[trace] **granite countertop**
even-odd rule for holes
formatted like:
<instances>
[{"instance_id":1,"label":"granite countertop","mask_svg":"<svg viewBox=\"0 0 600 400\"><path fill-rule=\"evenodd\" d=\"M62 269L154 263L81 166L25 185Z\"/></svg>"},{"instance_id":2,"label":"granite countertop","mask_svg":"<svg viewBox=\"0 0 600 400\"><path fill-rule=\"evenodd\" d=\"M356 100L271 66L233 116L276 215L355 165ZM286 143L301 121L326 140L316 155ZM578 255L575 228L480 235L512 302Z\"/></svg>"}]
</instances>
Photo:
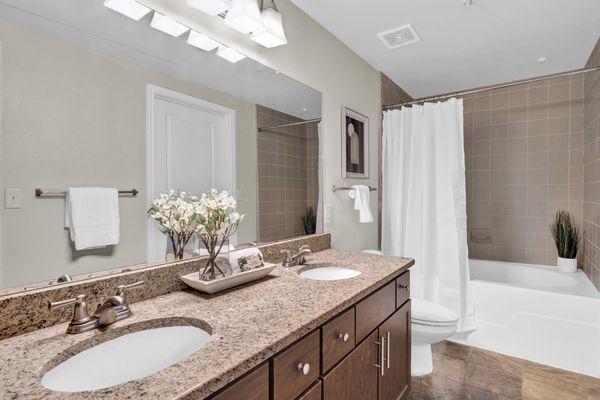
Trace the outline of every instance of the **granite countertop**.
<instances>
[{"instance_id":1,"label":"granite countertop","mask_svg":"<svg viewBox=\"0 0 600 400\"><path fill-rule=\"evenodd\" d=\"M133 316L112 325L105 331L95 330L81 334L69 335L65 333L66 324L57 325L12 338L0 341L0 399L136 399L140 398L157 399L204 398L245 373L374 290L384 285L412 265L413 260L346 251L326 250L307 256L307 264L324 263L355 268L363 273L349 280L331 281L314 281L300 278L296 272L305 266L289 268L278 267L265 279L221 294L206 295L190 291L181 291L132 304ZM196 325L212 332L215 339L183 361L145 378L101 390L76 393L55 392L44 388L40 383L43 374L73 354L122 334L147 328L180 324Z\"/></svg>"}]
</instances>

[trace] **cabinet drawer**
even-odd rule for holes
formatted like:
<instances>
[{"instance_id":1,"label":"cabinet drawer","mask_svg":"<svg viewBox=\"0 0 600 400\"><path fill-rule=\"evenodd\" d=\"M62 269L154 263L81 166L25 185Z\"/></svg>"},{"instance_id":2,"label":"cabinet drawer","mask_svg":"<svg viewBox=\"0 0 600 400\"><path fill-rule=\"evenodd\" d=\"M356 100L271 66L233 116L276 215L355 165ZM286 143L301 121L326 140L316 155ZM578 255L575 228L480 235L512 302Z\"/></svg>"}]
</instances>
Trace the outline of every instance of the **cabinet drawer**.
<instances>
[{"instance_id":1,"label":"cabinet drawer","mask_svg":"<svg viewBox=\"0 0 600 400\"><path fill-rule=\"evenodd\" d=\"M355 309L351 308L324 325L322 328L322 358L323 372L325 373L354 348L355 338Z\"/></svg>"},{"instance_id":2,"label":"cabinet drawer","mask_svg":"<svg viewBox=\"0 0 600 400\"><path fill-rule=\"evenodd\" d=\"M319 378L320 354L320 335L318 330L307 336L273 359L273 386L274 400L284 400L293 399L298 396L314 382Z\"/></svg>"},{"instance_id":3,"label":"cabinet drawer","mask_svg":"<svg viewBox=\"0 0 600 400\"><path fill-rule=\"evenodd\" d=\"M317 384L312 387L309 391L299 398L297 399L300 400L321 400L322 398L322 384L320 380Z\"/></svg>"},{"instance_id":4,"label":"cabinet drawer","mask_svg":"<svg viewBox=\"0 0 600 400\"><path fill-rule=\"evenodd\" d=\"M269 400L269 373L268 362L241 378L231 386L224 391L214 397L213 400L236 400L240 399L253 400Z\"/></svg>"},{"instance_id":5,"label":"cabinet drawer","mask_svg":"<svg viewBox=\"0 0 600 400\"><path fill-rule=\"evenodd\" d=\"M396 282L395 280L360 302L356 306L356 342L359 342L378 326L390 315L396 310Z\"/></svg>"},{"instance_id":6,"label":"cabinet drawer","mask_svg":"<svg viewBox=\"0 0 600 400\"><path fill-rule=\"evenodd\" d=\"M404 302L410 298L410 271L406 271L406 272L396 279L396 308L401 307Z\"/></svg>"}]
</instances>

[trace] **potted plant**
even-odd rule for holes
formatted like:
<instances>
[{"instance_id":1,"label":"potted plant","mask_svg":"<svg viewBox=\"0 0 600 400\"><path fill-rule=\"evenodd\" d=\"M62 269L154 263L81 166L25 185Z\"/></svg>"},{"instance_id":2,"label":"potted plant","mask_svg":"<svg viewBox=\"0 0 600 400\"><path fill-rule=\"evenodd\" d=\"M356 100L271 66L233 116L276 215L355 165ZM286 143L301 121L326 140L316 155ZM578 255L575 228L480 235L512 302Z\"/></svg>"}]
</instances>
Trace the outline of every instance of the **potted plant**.
<instances>
[{"instance_id":1,"label":"potted plant","mask_svg":"<svg viewBox=\"0 0 600 400\"><path fill-rule=\"evenodd\" d=\"M218 192L215 188L202 194L198 201L198 205L197 212L194 217L196 225L194 231L200 241L203 243L208 255L203 267L199 273L200 280L214 280L217 276L217 271L220 276L226 276L226 272L218 266L217 259L224 248L229 249L229 240L235 233L244 216L236 212L237 204L235 199L226 191Z\"/></svg>"},{"instance_id":2,"label":"potted plant","mask_svg":"<svg viewBox=\"0 0 600 400\"><path fill-rule=\"evenodd\" d=\"M313 207L308 207L304 215L302 215L302 221L304 229L304 231L306 235L314 234L316 231L316 215L314 210Z\"/></svg>"},{"instance_id":3,"label":"potted plant","mask_svg":"<svg viewBox=\"0 0 600 400\"><path fill-rule=\"evenodd\" d=\"M557 266L560 271L565 272L575 272L577 268L577 256L579 243L583 235L569 212L565 210L558 210L555 215L555 219L551 226L551 230L556 246L558 254Z\"/></svg>"},{"instance_id":4,"label":"potted plant","mask_svg":"<svg viewBox=\"0 0 600 400\"><path fill-rule=\"evenodd\" d=\"M168 194L161 194L159 198L154 201L148 212L149 216L159 223L159 230L169 238L175 259L179 260L183 259L185 247L195 232L196 218L198 211L198 204L196 196L191 195L185 192L171 190Z\"/></svg>"}]
</instances>

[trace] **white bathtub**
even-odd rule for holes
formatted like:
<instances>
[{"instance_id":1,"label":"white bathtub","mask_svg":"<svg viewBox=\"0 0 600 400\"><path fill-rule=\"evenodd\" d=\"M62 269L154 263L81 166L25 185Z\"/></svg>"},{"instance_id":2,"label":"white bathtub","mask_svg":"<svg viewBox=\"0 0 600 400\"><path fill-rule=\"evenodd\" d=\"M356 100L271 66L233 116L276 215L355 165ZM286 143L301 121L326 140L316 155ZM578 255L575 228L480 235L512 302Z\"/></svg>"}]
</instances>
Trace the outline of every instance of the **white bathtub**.
<instances>
[{"instance_id":1,"label":"white bathtub","mask_svg":"<svg viewBox=\"0 0 600 400\"><path fill-rule=\"evenodd\" d=\"M581 270L572 274L562 273L551 267L537 265L478 260L470 260L471 282L479 326L477 330L470 333L455 334L450 340L560 368L600 378L600 294Z\"/></svg>"}]
</instances>

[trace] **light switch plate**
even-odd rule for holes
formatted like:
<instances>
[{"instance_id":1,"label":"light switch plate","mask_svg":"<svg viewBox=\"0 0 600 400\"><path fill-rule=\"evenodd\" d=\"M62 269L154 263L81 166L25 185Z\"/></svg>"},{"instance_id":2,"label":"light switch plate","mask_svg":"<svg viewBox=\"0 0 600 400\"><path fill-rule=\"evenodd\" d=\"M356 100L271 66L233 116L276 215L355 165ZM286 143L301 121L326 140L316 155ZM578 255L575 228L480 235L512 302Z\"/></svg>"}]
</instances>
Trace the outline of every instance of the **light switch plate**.
<instances>
[{"instance_id":1,"label":"light switch plate","mask_svg":"<svg viewBox=\"0 0 600 400\"><path fill-rule=\"evenodd\" d=\"M21 189L13 188L5 188L5 200L4 207L7 209L18 209L22 207L22 193Z\"/></svg>"}]
</instances>

